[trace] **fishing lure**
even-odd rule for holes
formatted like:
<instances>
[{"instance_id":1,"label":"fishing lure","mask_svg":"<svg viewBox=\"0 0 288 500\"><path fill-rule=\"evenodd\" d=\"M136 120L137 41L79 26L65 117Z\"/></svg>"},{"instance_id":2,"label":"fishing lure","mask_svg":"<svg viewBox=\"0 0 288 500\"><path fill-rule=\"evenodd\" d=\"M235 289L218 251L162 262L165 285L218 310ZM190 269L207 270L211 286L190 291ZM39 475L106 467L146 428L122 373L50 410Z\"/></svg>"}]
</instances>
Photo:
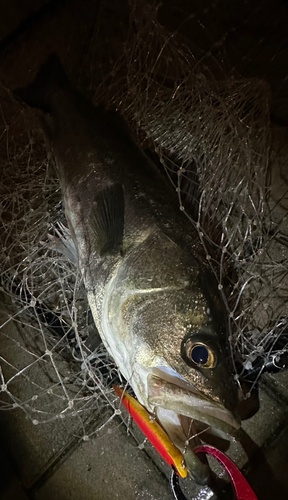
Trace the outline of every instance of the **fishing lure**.
<instances>
[{"instance_id":1,"label":"fishing lure","mask_svg":"<svg viewBox=\"0 0 288 500\"><path fill-rule=\"evenodd\" d=\"M134 398L118 386L113 385L114 389L117 394L128 411L137 424L149 440L169 465L170 467L174 467L178 475L184 479L187 475L187 469L183 455L180 451L170 440L165 432L150 413Z\"/></svg>"},{"instance_id":2,"label":"fishing lure","mask_svg":"<svg viewBox=\"0 0 288 500\"><path fill-rule=\"evenodd\" d=\"M187 500L180 488L179 481L179 476L183 478L187 476L187 470L183 456L179 450L171 442L165 432L155 420L151 414L134 398L118 386L113 385L114 389L124 405L130 414L142 431L172 469L170 480L171 489L175 500ZM232 460L222 452L216 448L209 445L200 445L193 450L197 454L203 453L210 454L222 464L230 476L236 495L236 500L258 500L258 499L251 487L241 472Z\"/></svg>"}]
</instances>

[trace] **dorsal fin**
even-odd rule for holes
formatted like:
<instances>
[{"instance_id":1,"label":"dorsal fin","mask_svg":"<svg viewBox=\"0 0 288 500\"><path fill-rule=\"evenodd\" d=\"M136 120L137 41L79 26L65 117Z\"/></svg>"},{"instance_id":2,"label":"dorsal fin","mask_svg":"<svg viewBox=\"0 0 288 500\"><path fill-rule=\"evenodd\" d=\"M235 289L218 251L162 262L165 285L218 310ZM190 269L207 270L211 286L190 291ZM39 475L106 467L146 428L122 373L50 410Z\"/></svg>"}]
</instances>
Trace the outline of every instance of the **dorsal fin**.
<instances>
[{"instance_id":1,"label":"dorsal fin","mask_svg":"<svg viewBox=\"0 0 288 500\"><path fill-rule=\"evenodd\" d=\"M13 92L14 96L32 107L35 107L41 109L45 112L51 112L51 99L55 91L60 88L69 88L70 84L59 57L55 54L51 54L48 58L46 62L42 65L34 81L26 87L15 89Z\"/></svg>"},{"instance_id":2,"label":"dorsal fin","mask_svg":"<svg viewBox=\"0 0 288 500\"><path fill-rule=\"evenodd\" d=\"M104 254L116 252L121 250L123 240L124 222L124 194L122 184L118 183L105 188L97 194L93 203L90 223L94 237L94 242L98 254L102 256Z\"/></svg>"}]
</instances>

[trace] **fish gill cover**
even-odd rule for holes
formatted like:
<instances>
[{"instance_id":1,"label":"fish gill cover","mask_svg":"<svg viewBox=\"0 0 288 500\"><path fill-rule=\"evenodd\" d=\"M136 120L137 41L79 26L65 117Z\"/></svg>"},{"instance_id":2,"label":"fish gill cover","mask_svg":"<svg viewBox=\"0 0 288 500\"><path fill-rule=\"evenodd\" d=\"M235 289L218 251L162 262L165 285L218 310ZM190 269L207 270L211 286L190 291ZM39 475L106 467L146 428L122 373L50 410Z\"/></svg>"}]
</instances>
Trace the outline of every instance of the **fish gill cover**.
<instances>
[{"instance_id":1,"label":"fish gill cover","mask_svg":"<svg viewBox=\"0 0 288 500\"><path fill-rule=\"evenodd\" d=\"M287 327L287 206L285 176L286 155L284 133L271 125L271 89L265 79L243 77L237 69L238 61L227 53L227 46L237 22L226 27L223 12L226 2L207 3L203 8L188 9L185 3L176 9L179 19L177 26L169 1L161 7L153 2L134 1L130 4L129 17L118 39L114 33L104 44L101 21L95 27L83 60L84 72L96 104L101 103L120 112L126 119L142 147L147 149L174 186L179 208L197 230L203 247L203 253L217 279L219 291L225 304L229 326L229 344L235 378L239 379L257 361L261 371L262 364L274 354L280 359L287 349L285 334ZM35 425L72 416L77 420L78 433L87 439L120 413L112 386L121 376L97 335L89 308L81 276L75 265L75 249L67 230L60 190L52 159L48 154L33 111L21 108L3 84L1 88L1 195L0 231L1 289L6 312L2 311L0 367L1 409L6 410L21 408ZM105 407L108 413L100 426L89 430L90 410L102 412ZM98 62L105 51L105 43L109 44L110 57ZM19 379L25 388L25 397L19 392ZM221 14L217 25L217 12Z\"/></svg>"}]
</instances>

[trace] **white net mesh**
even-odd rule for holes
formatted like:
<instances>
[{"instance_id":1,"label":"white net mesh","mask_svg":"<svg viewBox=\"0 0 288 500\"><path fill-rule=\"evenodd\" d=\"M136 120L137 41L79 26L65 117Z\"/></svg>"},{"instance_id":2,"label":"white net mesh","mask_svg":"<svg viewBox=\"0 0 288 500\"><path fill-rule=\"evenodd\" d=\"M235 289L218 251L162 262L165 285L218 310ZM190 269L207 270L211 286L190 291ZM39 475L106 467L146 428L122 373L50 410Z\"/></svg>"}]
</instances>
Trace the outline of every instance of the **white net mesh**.
<instances>
[{"instance_id":1,"label":"white net mesh","mask_svg":"<svg viewBox=\"0 0 288 500\"><path fill-rule=\"evenodd\" d=\"M189 14L185 21L189 35L185 41L182 32L165 29L159 19L165 20L165 10L158 11L157 5L135 2L130 7L130 18L122 30L125 35L109 35L108 42L111 53L102 64L96 62L106 46L102 39L102 24L98 22L84 59L85 74L95 95L94 99L120 111L127 120L142 146L155 151L159 161L174 185L179 207L197 229L207 258L218 281L219 290L225 303L229 320L229 342L236 377L260 358L260 365L275 352L279 356L287 350L285 335L287 324L287 208L285 167L286 155L282 133L272 133L270 121L270 87L261 79L240 77L232 67L228 68L223 49L230 30L219 35L208 14L214 12L220 2ZM48 156L35 114L17 104L6 89L1 87L2 121L0 152L2 165L0 192L1 199L0 256L3 303L10 314L3 311L0 333L2 339L1 358L1 407L6 410L20 407L35 424L44 423L71 415L76 416L85 437L85 420L90 411L111 406L111 419L117 413L112 385L119 375L115 366L105 350L94 327L80 274L73 263L73 246L66 231L59 184L54 172L53 159ZM22 383L26 388L24 400L19 389ZM63 255L63 237L66 248ZM279 347L279 338L284 339Z\"/></svg>"},{"instance_id":2,"label":"white net mesh","mask_svg":"<svg viewBox=\"0 0 288 500\"><path fill-rule=\"evenodd\" d=\"M1 330L1 375L2 409L22 408L35 425L71 415L77 416L84 422L88 413L108 404L113 406L113 399L110 394L113 381L117 376L117 372L101 343L92 321L80 275L74 263L56 249L60 244L59 236L65 234L65 217L62 207L60 189L51 160L47 155L42 134L37 128L33 128L33 138L27 130L27 121L33 122L33 115L28 111L22 112L2 87L2 97L10 107L15 108L17 114L13 116L11 125L6 122L2 140L1 214L1 288L4 302L9 310L8 316L3 310ZM13 306L4 300L10 297ZM27 389L21 392L22 383ZM19 328L11 329L11 323ZM25 395L25 400L21 399L21 393ZM67 248L70 240L65 239ZM73 245L71 256L73 260Z\"/></svg>"},{"instance_id":3,"label":"white net mesh","mask_svg":"<svg viewBox=\"0 0 288 500\"><path fill-rule=\"evenodd\" d=\"M229 319L231 351L240 374L259 357L268 359L287 325L287 287L286 246L287 240L285 203L280 209L280 201L285 199L287 186L283 185L281 195L273 198L279 187L274 184L277 169L285 172L285 151L280 157L273 150L279 147L277 135L272 142L270 116L270 88L263 80L241 77L224 71L213 52L220 50L229 33L224 33L219 41L215 41L200 59L196 59L194 52L173 33L168 33L158 21L157 5L147 7L142 15L135 4L132 13L134 30L125 47L123 56L113 69L113 77L107 88L107 80L97 89L96 102L107 98L107 104L120 110L136 129L142 144L152 144L179 197L179 207L197 228L208 260L217 278ZM190 15L185 21L198 25L201 18L201 11ZM286 345L284 340L277 355L285 351ZM207 31L204 25L202 43ZM208 16L207 5L202 11Z\"/></svg>"}]
</instances>

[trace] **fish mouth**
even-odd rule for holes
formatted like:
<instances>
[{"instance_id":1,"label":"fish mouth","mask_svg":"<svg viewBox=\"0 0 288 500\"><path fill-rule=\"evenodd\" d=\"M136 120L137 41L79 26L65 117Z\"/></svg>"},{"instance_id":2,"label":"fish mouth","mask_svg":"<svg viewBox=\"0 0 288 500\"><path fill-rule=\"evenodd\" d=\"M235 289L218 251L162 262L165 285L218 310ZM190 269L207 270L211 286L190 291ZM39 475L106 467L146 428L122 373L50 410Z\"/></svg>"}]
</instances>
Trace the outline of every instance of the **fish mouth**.
<instances>
[{"instance_id":1,"label":"fish mouth","mask_svg":"<svg viewBox=\"0 0 288 500\"><path fill-rule=\"evenodd\" d=\"M201 443L199 436L205 440L212 435L215 441L215 435L222 440L229 441L233 438L239 439L239 430L241 426L240 418L235 415L220 402L209 398L201 393L197 388L183 379L173 370L162 367L160 368L153 368L147 378L148 404L150 408L154 413L158 421L174 445L182 452L188 471L196 482L201 485L206 485L210 483L211 477L208 463L203 463L193 450L196 445Z\"/></svg>"},{"instance_id":2,"label":"fish mouth","mask_svg":"<svg viewBox=\"0 0 288 500\"><path fill-rule=\"evenodd\" d=\"M226 441L237 437L241 424L240 419L218 401L214 401L201 393L193 386L175 373L173 374L155 367L152 372L147 377L148 403L150 407L154 412L158 421L173 443L183 454L186 465L193 478L197 483L202 485L209 484L210 480L210 474L208 466L204 464L194 452L193 449L195 445L200 444L198 436L204 432L210 434L218 436ZM202 431L198 432L199 426L202 427Z\"/></svg>"},{"instance_id":3,"label":"fish mouth","mask_svg":"<svg viewBox=\"0 0 288 500\"><path fill-rule=\"evenodd\" d=\"M215 432L226 436L226 441L230 437L237 437L237 432L241 426L240 418L229 410L221 403L213 400L202 394L192 385L179 377L168 374L160 369L153 369L154 373L150 373L147 381L149 406L154 408L154 411L160 413L159 409L171 411L177 414L205 424Z\"/></svg>"}]
</instances>

